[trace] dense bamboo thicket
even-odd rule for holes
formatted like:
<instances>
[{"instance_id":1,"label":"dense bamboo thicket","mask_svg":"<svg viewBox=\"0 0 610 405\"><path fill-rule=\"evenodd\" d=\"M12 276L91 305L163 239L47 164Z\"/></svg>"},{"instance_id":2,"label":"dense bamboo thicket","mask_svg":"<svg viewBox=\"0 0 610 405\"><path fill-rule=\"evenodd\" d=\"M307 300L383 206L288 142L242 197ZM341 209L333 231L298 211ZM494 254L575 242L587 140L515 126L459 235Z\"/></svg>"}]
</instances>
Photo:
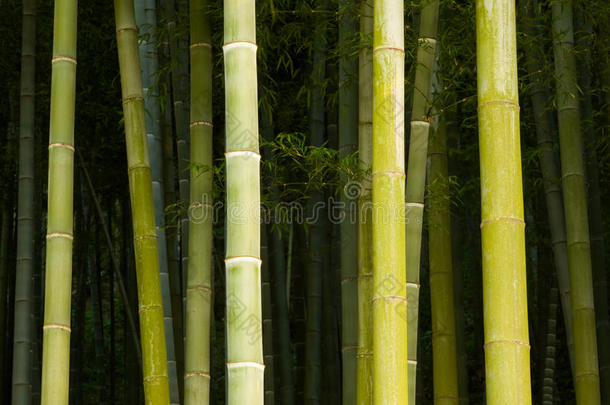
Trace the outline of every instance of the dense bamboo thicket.
<instances>
[{"instance_id":1,"label":"dense bamboo thicket","mask_svg":"<svg viewBox=\"0 0 610 405\"><path fill-rule=\"evenodd\" d=\"M120 0L77 4L76 0L47 2L3 0L0 8L0 209L0 403L71 405L100 404L413 405L604 404L610 392L608 275L610 228L610 96L610 7L606 1L479 0L475 1L321 0Z\"/></svg>"}]
</instances>

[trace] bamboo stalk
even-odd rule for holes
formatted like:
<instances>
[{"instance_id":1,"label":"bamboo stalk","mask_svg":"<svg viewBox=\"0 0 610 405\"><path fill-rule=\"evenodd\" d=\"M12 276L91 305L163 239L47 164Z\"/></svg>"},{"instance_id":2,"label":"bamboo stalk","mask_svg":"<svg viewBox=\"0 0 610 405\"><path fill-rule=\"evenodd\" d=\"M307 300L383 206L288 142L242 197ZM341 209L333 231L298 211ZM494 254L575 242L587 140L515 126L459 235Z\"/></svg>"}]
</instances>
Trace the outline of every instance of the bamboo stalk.
<instances>
[{"instance_id":1,"label":"bamboo stalk","mask_svg":"<svg viewBox=\"0 0 610 405\"><path fill-rule=\"evenodd\" d=\"M16 405L30 403L32 396L32 384L30 372L32 361L31 347L34 334L30 318L32 311L32 286L34 239L33 219L34 211L34 143L35 99L36 6L36 0L24 0L22 8L22 34L21 57L19 125L19 155L17 229L17 255L15 292L12 387L12 403Z\"/></svg>"},{"instance_id":2,"label":"bamboo stalk","mask_svg":"<svg viewBox=\"0 0 610 405\"><path fill-rule=\"evenodd\" d=\"M262 339L260 232L260 160L258 140L258 110L257 93L255 0L242 1L224 0L224 43L223 50L225 65L226 161L227 207L226 281L227 317L227 367L228 405L250 404L262 405L264 401L264 371Z\"/></svg>"},{"instance_id":3,"label":"bamboo stalk","mask_svg":"<svg viewBox=\"0 0 610 405\"><path fill-rule=\"evenodd\" d=\"M557 79L556 99L558 114L562 178L570 279L570 290L572 310L572 323L574 343L574 378L577 404L597 405L601 403L600 394L599 372L597 361L597 346L590 245L584 173L579 105L576 96L578 92L573 40L572 0L560 0L552 4L553 24L553 35L555 62L555 75Z\"/></svg>"},{"instance_id":4,"label":"bamboo stalk","mask_svg":"<svg viewBox=\"0 0 610 405\"><path fill-rule=\"evenodd\" d=\"M125 125L128 167L136 264L142 353L145 400L147 404L169 404L169 390L163 314L163 308L159 272L159 262L154 215L152 188L152 179L148 156L140 64L138 52L137 33L133 0L115 0L114 5L118 51Z\"/></svg>"},{"instance_id":5,"label":"bamboo stalk","mask_svg":"<svg viewBox=\"0 0 610 405\"><path fill-rule=\"evenodd\" d=\"M373 282L372 300L373 322L373 403L378 404L408 404L407 365L407 308L404 206L405 202L404 145L404 119L403 115L404 89L404 37L403 2L394 0L379 0L374 3L373 74L372 208Z\"/></svg>"},{"instance_id":6,"label":"bamboo stalk","mask_svg":"<svg viewBox=\"0 0 610 405\"><path fill-rule=\"evenodd\" d=\"M530 371L525 258L525 240L520 148L515 8L514 1L476 0L478 110L481 183L481 219L485 345L486 395L488 405L531 405Z\"/></svg>"},{"instance_id":7,"label":"bamboo stalk","mask_svg":"<svg viewBox=\"0 0 610 405\"><path fill-rule=\"evenodd\" d=\"M372 80L373 58L372 46L373 24L373 0L364 0L361 4L360 26L361 38L361 49L359 55L359 119L358 136L359 154L361 169L367 173L362 181L360 195L358 201L358 338L357 365L357 393L356 404L361 405L372 405L373 393L373 360L372 295L372 235L371 182L368 172L371 168L372 160L372 107L373 87Z\"/></svg>"},{"instance_id":8,"label":"bamboo stalk","mask_svg":"<svg viewBox=\"0 0 610 405\"><path fill-rule=\"evenodd\" d=\"M420 28L417 53L417 63L413 94L413 102L408 161L406 197L406 257L408 312L407 322L408 326L409 392L409 401L414 405L416 396L417 347L420 273L420 264L425 185L426 179L426 166L430 121L429 112L431 101L431 87L438 22L439 6L439 0L421 0Z\"/></svg>"},{"instance_id":9,"label":"bamboo stalk","mask_svg":"<svg viewBox=\"0 0 610 405\"><path fill-rule=\"evenodd\" d=\"M190 0L190 46L191 80L190 127L191 149L189 224L189 246L190 258L188 262L185 337L185 405L194 404L205 404L209 403L210 381L210 326L212 307L212 214L211 209L213 201L212 186L213 175L212 162L212 53L211 35L206 0Z\"/></svg>"}]
</instances>

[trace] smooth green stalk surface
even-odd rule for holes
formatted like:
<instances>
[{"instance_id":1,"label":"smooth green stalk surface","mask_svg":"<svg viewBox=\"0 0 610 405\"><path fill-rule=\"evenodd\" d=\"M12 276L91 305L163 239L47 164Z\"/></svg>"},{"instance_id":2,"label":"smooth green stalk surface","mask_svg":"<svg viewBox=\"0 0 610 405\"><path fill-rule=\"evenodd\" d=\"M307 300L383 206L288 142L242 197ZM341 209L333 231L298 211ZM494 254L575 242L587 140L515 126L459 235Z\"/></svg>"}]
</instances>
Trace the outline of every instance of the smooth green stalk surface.
<instances>
[{"instance_id":1,"label":"smooth green stalk surface","mask_svg":"<svg viewBox=\"0 0 610 405\"><path fill-rule=\"evenodd\" d=\"M128 170L131 202L139 307L145 401L146 405L169 404L169 390L163 308L159 271L157 236L155 225L151 170L149 164L140 63L138 51L138 38L135 20L133 0L114 0L117 43L118 49L126 140Z\"/></svg>"},{"instance_id":2,"label":"smooth green stalk surface","mask_svg":"<svg viewBox=\"0 0 610 405\"><path fill-rule=\"evenodd\" d=\"M373 403L382 405L408 404L407 365L407 309L404 206L405 202L404 143L404 35L403 2L395 0L379 0L374 2L373 71L372 211L373 281L372 301L373 321Z\"/></svg>"},{"instance_id":3,"label":"smooth green stalk surface","mask_svg":"<svg viewBox=\"0 0 610 405\"><path fill-rule=\"evenodd\" d=\"M22 14L22 31L20 93L19 124L19 172L17 218L17 244L14 316L12 389L12 403L16 405L29 405L32 397L31 376L32 357L31 348L34 334L30 317L33 305L32 286L34 239L33 219L34 213L34 142L35 108L35 68L36 34L36 0L24 0Z\"/></svg>"},{"instance_id":4,"label":"smooth green stalk surface","mask_svg":"<svg viewBox=\"0 0 610 405\"><path fill-rule=\"evenodd\" d=\"M47 214L45 285L41 403L47 405L64 405L68 403L69 391L69 372L71 301L73 225L74 118L75 112L77 12L77 2L73 0L60 0L55 3L52 70L49 145L48 199Z\"/></svg>"},{"instance_id":5,"label":"smooth green stalk surface","mask_svg":"<svg viewBox=\"0 0 610 405\"><path fill-rule=\"evenodd\" d=\"M601 403L598 363L590 243L585 185L583 155L576 69L574 51L572 1L568 0L560 0L552 3L554 52L555 60L555 75L557 79L556 100L558 115L562 176L569 267L574 349L574 377L577 405L596 405Z\"/></svg>"},{"instance_id":6,"label":"smooth green stalk surface","mask_svg":"<svg viewBox=\"0 0 610 405\"><path fill-rule=\"evenodd\" d=\"M416 396L417 347L420 275L420 260L422 240L422 232L428 139L430 123L431 87L438 22L439 0L421 0L420 28L417 53L417 62L414 85L411 127L409 143L406 195L406 258L408 313L407 321L408 326L409 394L409 401L414 405Z\"/></svg>"},{"instance_id":7,"label":"smooth green stalk surface","mask_svg":"<svg viewBox=\"0 0 610 405\"><path fill-rule=\"evenodd\" d=\"M261 278L260 239L260 161L258 135L258 111L257 92L255 0L224 0L224 41L226 140L227 232L226 253L227 363L228 405L262 405L264 401L264 371L262 341Z\"/></svg>"},{"instance_id":8,"label":"smooth green stalk surface","mask_svg":"<svg viewBox=\"0 0 610 405\"><path fill-rule=\"evenodd\" d=\"M209 403L210 382L210 325L212 306L212 217L211 209L213 201L212 188L213 173L212 166L212 56L210 27L206 0L190 0L190 50L191 76L190 131L191 145L190 196L188 237L190 257L188 263L186 301L185 373L184 377L185 395L185 405L205 404Z\"/></svg>"},{"instance_id":9,"label":"smooth green stalk surface","mask_svg":"<svg viewBox=\"0 0 610 405\"><path fill-rule=\"evenodd\" d=\"M477 73L478 111L481 189L481 226L485 349L486 395L488 405L531 405L530 370L526 278L525 239L519 125L515 8L514 1L494 0L476 0Z\"/></svg>"},{"instance_id":10,"label":"smooth green stalk surface","mask_svg":"<svg viewBox=\"0 0 610 405\"><path fill-rule=\"evenodd\" d=\"M373 0L364 0L361 4L360 26L361 38L361 49L359 55L359 113L358 140L361 169L366 173L361 185L361 191L358 202L358 340L357 363L357 396L356 401L358 405L371 405L373 397L373 360L372 295L372 231L371 202L371 181L368 173L371 169L372 159L372 118L373 108L372 62Z\"/></svg>"}]
</instances>

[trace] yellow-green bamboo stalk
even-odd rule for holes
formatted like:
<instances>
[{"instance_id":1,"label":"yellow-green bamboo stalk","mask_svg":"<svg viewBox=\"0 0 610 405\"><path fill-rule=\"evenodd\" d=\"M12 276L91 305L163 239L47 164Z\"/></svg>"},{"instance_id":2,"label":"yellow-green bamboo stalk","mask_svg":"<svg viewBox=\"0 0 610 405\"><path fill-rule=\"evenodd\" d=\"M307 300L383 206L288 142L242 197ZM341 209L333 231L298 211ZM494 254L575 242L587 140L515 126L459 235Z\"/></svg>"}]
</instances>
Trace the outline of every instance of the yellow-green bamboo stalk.
<instances>
[{"instance_id":1,"label":"yellow-green bamboo stalk","mask_svg":"<svg viewBox=\"0 0 610 405\"><path fill-rule=\"evenodd\" d=\"M358 338L357 367L357 385L356 404L361 405L371 405L373 398L373 355L372 292L373 278L372 269L372 231L371 202L371 183L368 173L361 183L361 192L358 202ZM373 85L372 79L373 59L372 45L373 23L373 0L363 0L361 4L360 26L361 38L361 49L359 55L359 123L358 132L359 156L362 170L367 172L371 169L372 159L372 109Z\"/></svg>"},{"instance_id":2,"label":"yellow-green bamboo stalk","mask_svg":"<svg viewBox=\"0 0 610 405\"><path fill-rule=\"evenodd\" d=\"M414 405L416 396L417 342L420 276L420 261L422 238L422 232L428 139L430 120L431 89L438 22L439 6L439 0L421 0L420 28L417 55L417 62L413 94L413 104L409 146L406 195L406 259L408 311L408 333L409 401Z\"/></svg>"},{"instance_id":3,"label":"yellow-green bamboo stalk","mask_svg":"<svg viewBox=\"0 0 610 405\"><path fill-rule=\"evenodd\" d=\"M373 95L372 188L373 301L373 403L382 405L408 404L407 371L407 305L405 259L405 227L404 206L405 202L404 145L404 119L402 106L404 102L404 35L403 2L396 0L379 0L374 3L373 72Z\"/></svg>"},{"instance_id":4,"label":"yellow-green bamboo stalk","mask_svg":"<svg viewBox=\"0 0 610 405\"><path fill-rule=\"evenodd\" d=\"M226 284L227 308L227 363L228 405L262 405L264 400L264 372L262 339L260 232L260 178L259 173L260 161L258 137L258 113L257 92L255 0L224 0L224 37L226 138L227 218Z\"/></svg>"},{"instance_id":5,"label":"yellow-green bamboo stalk","mask_svg":"<svg viewBox=\"0 0 610 405\"><path fill-rule=\"evenodd\" d=\"M185 395L185 405L204 404L209 403L210 382L210 331L212 288L212 205L212 81L212 57L211 34L206 0L190 0L190 42L191 87L190 119L191 157L189 221L189 255L187 275L185 341L185 373L184 377Z\"/></svg>"},{"instance_id":6,"label":"yellow-green bamboo stalk","mask_svg":"<svg viewBox=\"0 0 610 405\"><path fill-rule=\"evenodd\" d=\"M451 244L450 194L448 178L448 168L445 121L441 116L441 121L430 136L429 157L429 185L431 197L428 201L428 243L432 330L434 404L439 405L457 405L459 401L455 311L454 307L453 276L453 266Z\"/></svg>"},{"instance_id":7,"label":"yellow-green bamboo stalk","mask_svg":"<svg viewBox=\"0 0 610 405\"><path fill-rule=\"evenodd\" d=\"M148 405L169 404L169 391L163 310L159 271L159 262L153 203L151 170L149 164L145 122L144 101L142 90L141 71L138 50L138 37L135 19L133 0L114 0L117 43L125 124L126 144L134 239L138 293L145 402Z\"/></svg>"},{"instance_id":8,"label":"yellow-green bamboo stalk","mask_svg":"<svg viewBox=\"0 0 610 405\"><path fill-rule=\"evenodd\" d=\"M49 146L48 205L46 244L46 264L43 336L43 349L41 399L41 404L58 405L68 403L69 393L69 373L72 261L73 231L73 178L74 156L74 129L76 70L77 0L59 0L55 2L51 91Z\"/></svg>"},{"instance_id":9,"label":"yellow-green bamboo stalk","mask_svg":"<svg viewBox=\"0 0 610 405\"><path fill-rule=\"evenodd\" d=\"M531 401L528 323L525 261L525 240L519 126L515 7L514 1L494 0L476 0L477 65L478 115L479 131L482 217L481 221L485 344L486 394L488 405L530 405Z\"/></svg>"},{"instance_id":10,"label":"yellow-green bamboo stalk","mask_svg":"<svg viewBox=\"0 0 610 405\"><path fill-rule=\"evenodd\" d=\"M17 241L14 314L12 389L12 403L16 405L29 405L32 399L31 373L33 333L31 317L33 302L32 282L34 251L34 147L35 101L36 1L34 0L24 0L22 8L22 36L19 115L19 172L17 222Z\"/></svg>"},{"instance_id":11,"label":"yellow-green bamboo stalk","mask_svg":"<svg viewBox=\"0 0 610 405\"><path fill-rule=\"evenodd\" d=\"M590 243L584 173L583 154L575 57L574 50L572 0L558 0L552 4L555 66L555 74L557 79L556 100L558 114L562 180L570 279L570 290L574 347L574 379L577 405L595 405L601 403L593 290Z\"/></svg>"}]
</instances>

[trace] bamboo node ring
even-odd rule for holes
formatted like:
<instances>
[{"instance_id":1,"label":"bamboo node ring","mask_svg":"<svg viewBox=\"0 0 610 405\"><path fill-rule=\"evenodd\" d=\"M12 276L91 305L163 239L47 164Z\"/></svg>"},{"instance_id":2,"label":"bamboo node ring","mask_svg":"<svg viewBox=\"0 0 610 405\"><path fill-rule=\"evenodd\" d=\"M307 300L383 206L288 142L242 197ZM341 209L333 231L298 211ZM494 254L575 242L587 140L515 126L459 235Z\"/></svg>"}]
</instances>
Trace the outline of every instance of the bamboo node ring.
<instances>
[{"instance_id":1,"label":"bamboo node ring","mask_svg":"<svg viewBox=\"0 0 610 405\"><path fill-rule=\"evenodd\" d=\"M264 364L252 361L236 361L234 362L227 362L226 365L228 369L234 368L247 367L251 367L256 368L264 372L265 366Z\"/></svg>"},{"instance_id":2,"label":"bamboo node ring","mask_svg":"<svg viewBox=\"0 0 610 405\"><path fill-rule=\"evenodd\" d=\"M54 233L50 233L46 235L47 240L48 239L55 238L66 238L72 240L73 240L73 235L69 233L55 232Z\"/></svg>"},{"instance_id":3,"label":"bamboo node ring","mask_svg":"<svg viewBox=\"0 0 610 405\"><path fill-rule=\"evenodd\" d=\"M65 148L70 150L74 153L75 149L73 145L65 143L59 142L55 142L57 143L53 143L49 144L48 148L49 150L56 147L65 147Z\"/></svg>"},{"instance_id":4,"label":"bamboo node ring","mask_svg":"<svg viewBox=\"0 0 610 405\"><path fill-rule=\"evenodd\" d=\"M484 345L484 349L494 344L501 343L515 344L527 347L528 349L531 347L530 344L524 341L518 340L502 339L498 339L496 340L490 341L485 343Z\"/></svg>"},{"instance_id":5,"label":"bamboo node ring","mask_svg":"<svg viewBox=\"0 0 610 405\"><path fill-rule=\"evenodd\" d=\"M524 220L520 218L508 216L497 216L499 217L488 218L481 221L480 226L481 230L486 224L493 222L503 221L507 221L514 222L521 225L525 227L525 225L526 225Z\"/></svg>"},{"instance_id":6,"label":"bamboo node ring","mask_svg":"<svg viewBox=\"0 0 610 405\"><path fill-rule=\"evenodd\" d=\"M77 64L77 62L74 58L66 56L55 56L57 57L53 57L51 63L53 64L57 62L64 61L69 62L75 65Z\"/></svg>"},{"instance_id":7,"label":"bamboo node ring","mask_svg":"<svg viewBox=\"0 0 610 405\"><path fill-rule=\"evenodd\" d=\"M244 255L242 256L238 256L228 257L224 259L226 265L229 265L235 262L246 261L258 263L259 267L262 262L262 261L259 257L253 256Z\"/></svg>"},{"instance_id":8,"label":"bamboo node ring","mask_svg":"<svg viewBox=\"0 0 610 405\"><path fill-rule=\"evenodd\" d=\"M138 312L139 313L143 313L143 312L155 309L159 309L162 307L159 305L155 304L153 305L144 305L139 307Z\"/></svg>"},{"instance_id":9,"label":"bamboo node ring","mask_svg":"<svg viewBox=\"0 0 610 405\"><path fill-rule=\"evenodd\" d=\"M184 374L185 378L192 377L201 377L209 379L211 378L209 373L194 371L195 372L189 372Z\"/></svg>"},{"instance_id":10,"label":"bamboo node ring","mask_svg":"<svg viewBox=\"0 0 610 405\"><path fill-rule=\"evenodd\" d=\"M204 126L213 127L213 126L212 122L208 121L194 121L190 123L189 128L192 128L198 126Z\"/></svg>"},{"instance_id":11,"label":"bamboo node ring","mask_svg":"<svg viewBox=\"0 0 610 405\"><path fill-rule=\"evenodd\" d=\"M69 333L71 333L71 329L69 326L60 324L46 324L44 325L43 326L43 330L54 329L58 329L66 331Z\"/></svg>"},{"instance_id":12,"label":"bamboo node ring","mask_svg":"<svg viewBox=\"0 0 610 405\"><path fill-rule=\"evenodd\" d=\"M233 41L231 42L225 43L222 47L223 51L233 48L243 47L252 49L256 51L258 47L256 43L249 41Z\"/></svg>"},{"instance_id":13,"label":"bamboo node ring","mask_svg":"<svg viewBox=\"0 0 610 405\"><path fill-rule=\"evenodd\" d=\"M199 43L194 43L189 45L189 48L193 49L194 48L201 47L210 48L211 50L212 46L210 43L206 42L197 42Z\"/></svg>"}]
</instances>

